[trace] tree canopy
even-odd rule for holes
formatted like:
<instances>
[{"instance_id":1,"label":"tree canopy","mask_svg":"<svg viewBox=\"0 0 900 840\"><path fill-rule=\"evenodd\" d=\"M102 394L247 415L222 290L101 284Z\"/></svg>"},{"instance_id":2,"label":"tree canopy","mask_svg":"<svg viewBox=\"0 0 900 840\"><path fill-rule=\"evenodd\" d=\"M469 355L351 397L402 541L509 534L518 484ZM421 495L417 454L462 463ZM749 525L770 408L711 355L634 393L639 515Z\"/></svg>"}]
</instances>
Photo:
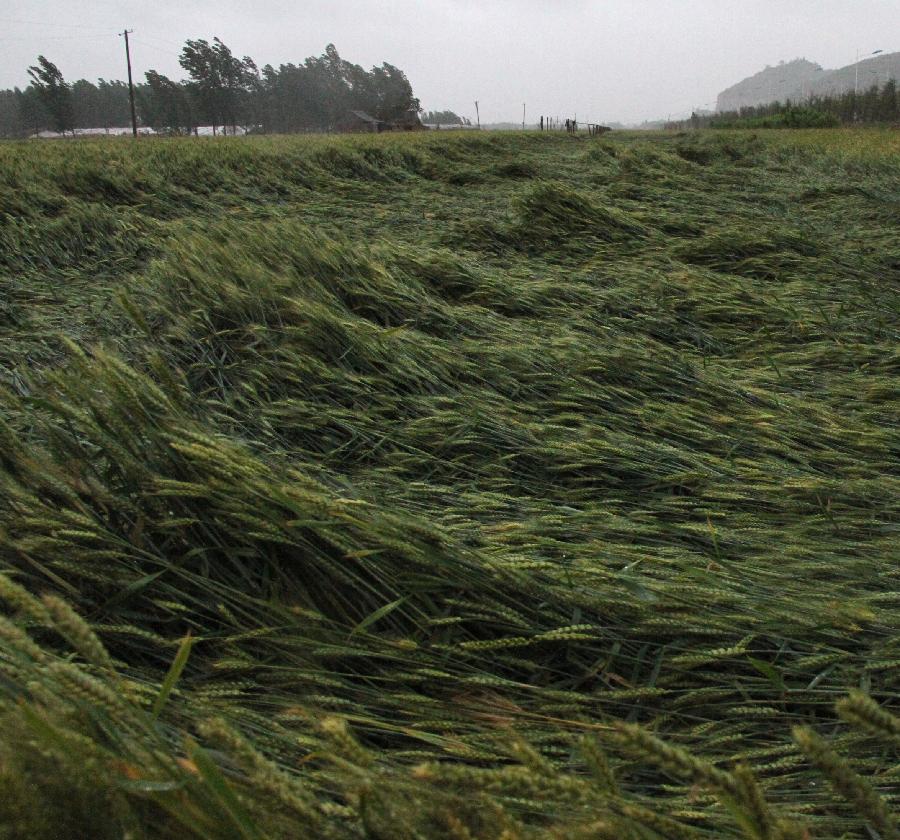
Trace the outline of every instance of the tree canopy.
<instances>
[{"instance_id":1,"label":"tree canopy","mask_svg":"<svg viewBox=\"0 0 900 840\"><path fill-rule=\"evenodd\" d=\"M204 39L186 40L178 60L187 77L176 81L153 69L146 72L144 82L135 86L140 125L171 133L185 133L205 125L233 133L239 128L280 133L335 130L351 110L361 110L384 122L396 121L411 110L421 110L405 72L387 61L368 70L342 58L333 44L329 44L321 55L274 67L269 63L260 70L252 57L238 57L216 36L210 41ZM70 86L53 63L40 55L38 64L28 70L32 81L27 89L0 91L0 136L23 136L46 128L61 132L79 128L102 128L129 124L128 88L124 82L100 80L96 83L81 78Z\"/></svg>"},{"instance_id":2,"label":"tree canopy","mask_svg":"<svg viewBox=\"0 0 900 840\"><path fill-rule=\"evenodd\" d=\"M806 97L801 101L772 102L764 105L746 106L734 111L722 111L712 114L697 116L696 120L668 123L669 128L823 128L859 124L891 124L900 121L900 99L896 82L890 79L881 86L873 85L869 89L856 92L852 90L842 94Z\"/></svg>"},{"instance_id":3,"label":"tree canopy","mask_svg":"<svg viewBox=\"0 0 900 840\"><path fill-rule=\"evenodd\" d=\"M71 90L65 81L57 66L40 54L37 65L28 68L28 73L32 80L32 84L52 123L53 130L62 133L73 130L75 121Z\"/></svg>"},{"instance_id":4,"label":"tree canopy","mask_svg":"<svg viewBox=\"0 0 900 840\"><path fill-rule=\"evenodd\" d=\"M423 122L430 125L471 125L471 121L467 118L460 116L451 110L443 110L439 111L431 110L424 114L422 118Z\"/></svg>"}]
</instances>

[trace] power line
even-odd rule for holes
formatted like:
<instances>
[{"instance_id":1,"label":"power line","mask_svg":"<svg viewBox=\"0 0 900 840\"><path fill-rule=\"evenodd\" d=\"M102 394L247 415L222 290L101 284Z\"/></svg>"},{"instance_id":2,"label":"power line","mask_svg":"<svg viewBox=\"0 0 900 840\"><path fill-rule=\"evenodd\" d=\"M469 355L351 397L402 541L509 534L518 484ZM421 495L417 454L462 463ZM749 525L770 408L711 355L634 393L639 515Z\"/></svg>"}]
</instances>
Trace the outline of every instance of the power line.
<instances>
[{"instance_id":1,"label":"power line","mask_svg":"<svg viewBox=\"0 0 900 840\"><path fill-rule=\"evenodd\" d=\"M92 40L105 40L108 38L114 37L119 33L110 33L106 35L82 35L60 36L40 36L40 41L68 41L75 40L79 41ZM0 41L10 41L36 43L37 36L0 36Z\"/></svg>"},{"instance_id":2,"label":"power line","mask_svg":"<svg viewBox=\"0 0 900 840\"><path fill-rule=\"evenodd\" d=\"M90 30L96 32L101 32L112 35L118 33L113 33L106 29L101 29L100 27L88 26L76 24L56 23L49 21L34 21L18 19L0 18L0 23L6 24L29 25L44 27L48 26L60 28Z\"/></svg>"},{"instance_id":3,"label":"power line","mask_svg":"<svg viewBox=\"0 0 900 840\"><path fill-rule=\"evenodd\" d=\"M48 26L69 29L76 29L93 32L94 36L72 35L52 35L40 38L42 40L77 40L85 38L98 38L120 36L122 33L99 28L76 24L54 23L47 21L35 21L18 19L0 18L0 24L16 24L31 25L43 27ZM182 44L145 34L141 43L152 48L163 50L157 44L162 44L173 47L181 48ZM32 40L32 36L16 35L2 35L0 40ZM156 43L148 45L147 41Z\"/></svg>"},{"instance_id":4,"label":"power line","mask_svg":"<svg viewBox=\"0 0 900 840\"><path fill-rule=\"evenodd\" d=\"M146 47L156 51L162 53L179 58L181 54L167 50L145 41L131 38L132 42Z\"/></svg>"},{"instance_id":5,"label":"power line","mask_svg":"<svg viewBox=\"0 0 900 840\"><path fill-rule=\"evenodd\" d=\"M143 37L148 40L153 41L160 44L165 44L169 46L173 46L180 49L183 45L183 43L178 43L164 39L161 39L155 36L150 36L144 35Z\"/></svg>"}]
</instances>

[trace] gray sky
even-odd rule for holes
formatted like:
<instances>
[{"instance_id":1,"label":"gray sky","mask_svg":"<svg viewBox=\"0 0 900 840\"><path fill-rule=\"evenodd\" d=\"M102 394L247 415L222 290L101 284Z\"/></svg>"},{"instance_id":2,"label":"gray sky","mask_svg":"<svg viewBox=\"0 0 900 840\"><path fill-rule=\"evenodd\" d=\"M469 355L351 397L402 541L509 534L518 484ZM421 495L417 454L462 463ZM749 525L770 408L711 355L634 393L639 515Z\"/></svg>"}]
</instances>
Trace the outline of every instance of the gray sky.
<instances>
[{"instance_id":1,"label":"gray sky","mask_svg":"<svg viewBox=\"0 0 900 840\"><path fill-rule=\"evenodd\" d=\"M181 79L177 56L184 39L219 36L237 55L250 55L259 65L298 62L333 42L343 57L367 68L386 60L405 70L425 109L449 108L474 118L473 100L480 99L482 121L521 120L524 101L530 118L542 113L602 121L636 121L664 116L715 103L716 93L769 64L804 56L829 68L852 63L857 52L900 50L900 0L298 0L120 0L4 0L0 13L0 87L25 86L28 67L41 52L57 64L67 80L125 77L123 43L114 33L126 26L133 29L133 64L138 80L150 68Z\"/></svg>"}]
</instances>

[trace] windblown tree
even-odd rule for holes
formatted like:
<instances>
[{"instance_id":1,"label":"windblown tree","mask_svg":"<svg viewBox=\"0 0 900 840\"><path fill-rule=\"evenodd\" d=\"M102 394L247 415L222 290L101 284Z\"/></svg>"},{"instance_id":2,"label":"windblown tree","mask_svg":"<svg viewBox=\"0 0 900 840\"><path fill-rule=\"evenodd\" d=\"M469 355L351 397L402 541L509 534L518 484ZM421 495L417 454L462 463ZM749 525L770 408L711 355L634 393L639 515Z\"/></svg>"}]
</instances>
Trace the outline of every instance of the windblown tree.
<instances>
[{"instance_id":1,"label":"windblown tree","mask_svg":"<svg viewBox=\"0 0 900 840\"><path fill-rule=\"evenodd\" d=\"M329 44L321 55L308 58L298 64L267 65L260 71L251 57L238 58L219 38L187 40L178 59L188 78L179 82L153 70L146 72L146 82L136 86L139 121L160 131L185 134L200 125L212 125L214 133L228 125L234 134L238 126L259 126L266 132L334 131L352 110L363 111L387 123L400 120L411 111L419 112L419 103L404 72L388 62L369 70L342 58L334 44ZM83 78L68 86L56 66L41 55L38 65L29 69L33 82L24 90L0 91L0 136L17 137L49 128L64 132L77 128L108 128L128 125L130 114L127 84L99 79L96 84Z\"/></svg>"},{"instance_id":2,"label":"windblown tree","mask_svg":"<svg viewBox=\"0 0 900 840\"><path fill-rule=\"evenodd\" d=\"M280 130L333 130L350 110L362 110L381 120L390 121L399 119L410 110L419 111L419 103L405 74L397 68L387 63L368 71L358 65L341 58L335 46L330 43L321 56L307 58L302 66L282 65L277 72L268 66L264 73L265 86L270 93L268 101L270 107L274 106L277 112L275 120L285 126Z\"/></svg>"},{"instance_id":3,"label":"windblown tree","mask_svg":"<svg viewBox=\"0 0 900 840\"><path fill-rule=\"evenodd\" d=\"M188 73L190 80L185 85L195 103L198 113L203 121L212 123L214 135L219 125L223 125L222 110L222 83L219 73L217 56L209 42L204 39L188 40L183 48L179 61L182 68Z\"/></svg>"},{"instance_id":4,"label":"windblown tree","mask_svg":"<svg viewBox=\"0 0 900 840\"><path fill-rule=\"evenodd\" d=\"M139 94L140 109L143 122L156 130L179 134L188 134L196 127L197 123L188 92L184 86L151 69L145 74L146 84Z\"/></svg>"},{"instance_id":5,"label":"windblown tree","mask_svg":"<svg viewBox=\"0 0 900 840\"><path fill-rule=\"evenodd\" d=\"M129 99L128 88L125 83L117 81L109 82L101 78L96 85L85 79L78 80L71 85L71 96L75 128L106 128L126 126L130 121Z\"/></svg>"},{"instance_id":6,"label":"windblown tree","mask_svg":"<svg viewBox=\"0 0 900 840\"><path fill-rule=\"evenodd\" d=\"M375 116L382 120L389 121L398 119L411 110L417 112L421 109L419 100L414 97L411 85L404 72L398 68L386 62L380 67L373 68L371 75L376 100Z\"/></svg>"},{"instance_id":7,"label":"windblown tree","mask_svg":"<svg viewBox=\"0 0 900 840\"><path fill-rule=\"evenodd\" d=\"M95 83L85 79L80 79L68 86L73 128L103 128L107 129L126 126L130 121L129 95L127 85L120 81L107 81L101 78Z\"/></svg>"},{"instance_id":8,"label":"windblown tree","mask_svg":"<svg viewBox=\"0 0 900 840\"><path fill-rule=\"evenodd\" d=\"M329 126L328 85L323 74L308 66L313 59L307 59L306 65L284 64L276 69L269 65L264 68L262 74L262 123L267 131L286 133L298 131L316 131L327 130Z\"/></svg>"},{"instance_id":9,"label":"windblown tree","mask_svg":"<svg viewBox=\"0 0 900 840\"><path fill-rule=\"evenodd\" d=\"M25 135L27 128L24 121L20 106L20 99L22 92L18 89L0 91L0 136L7 137L20 137Z\"/></svg>"},{"instance_id":10,"label":"windblown tree","mask_svg":"<svg viewBox=\"0 0 900 840\"><path fill-rule=\"evenodd\" d=\"M106 80L99 78L96 86L97 108L99 115L99 121L96 126L106 128L128 126L131 118L128 86L125 82L117 80ZM141 86L137 86L139 91Z\"/></svg>"},{"instance_id":11,"label":"windblown tree","mask_svg":"<svg viewBox=\"0 0 900 840\"><path fill-rule=\"evenodd\" d=\"M329 44L321 56L307 58L302 65L283 64L276 68L266 64L258 80L259 87L253 101L260 106L259 121L268 132L333 131L350 110L360 110L386 121L398 120L410 110L418 110L419 104L404 73L388 63L369 71L341 58L334 44Z\"/></svg>"},{"instance_id":12,"label":"windblown tree","mask_svg":"<svg viewBox=\"0 0 900 840\"><path fill-rule=\"evenodd\" d=\"M422 116L423 123L441 125L471 125L471 121L467 118L460 116L451 110L446 110L440 111L430 110Z\"/></svg>"},{"instance_id":13,"label":"windblown tree","mask_svg":"<svg viewBox=\"0 0 900 840\"><path fill-rule=\"evenodd\" d=\"M101 127L103 120L103 116L100 111L98 97L98 89L86 79L81 79L74 82L71 86L71 95L73 119L73 127Z\"/></svg>"},{"instance_id":14,"label":"windblown tree","mask_svg":"<svg viewBox=\"0 0 900 840\"><path fill-rule=\"evenodd\" d=\"M34 134L51 125L51 118L40 95L34 85L29 85L25 90L15 89L14 94L19 107L20 123L24 134Z\"/></svg>"},{"instance_id":15,"label":"windblown tree","mask_svg":"<svg viewBox=\"0 0 900 840\"><path fill-rule=\"evenodd\" d=\"M357 87L357 95L353 96L353 67L340 57L334 45L330 43L322 56L307 58L304 63L304 82L309 85L317 103L320 130L331 130L350 108L364 109L365 99Z\"/></svg>"},{"instance_id":16,"label":"windblown tree","mask_svg":"<svg viewBox=\"0 0 900 840\"><path fill-rule=\"evenodd\" d=\"M250 57L238 59L220 39L214 37L212 45L204 39L188 40L183 48L179 61L182 67L190 76L189 88L197 103L199 112L212 123L214 135L219 126L231 126L234 134L238 124L246 124L246 118L251 112L249 99L259 85L259 75L256 65Z\"/></svg>"},{"instance_id":17,"label":"windblown tree","mask_svg":"<svg viewBox=\"0 0 900 840\"><path fill-rule=\"evenodd\" d=\"M255 94L258 90L260 82L259 72L255 63L250 57L236 58L228 47L215 37L213 50L218 60L220 77L223 89L224 123L232 126L232 133L236 133L236 124L250 125L257 110L254 106Z\"/></svg>"},{"instance_id":18,"label":"windblown tree","mask_svg":"<svg viewBox=\"0 0 900 840\"><path fill-rule=\"evenodd\" d=\"M28 72L38 96L50 117L53 129L60 133L74 130L75 122L71 90L57 66L40 54L37 65L28 68Z\"/></svg>"}]
</instances>

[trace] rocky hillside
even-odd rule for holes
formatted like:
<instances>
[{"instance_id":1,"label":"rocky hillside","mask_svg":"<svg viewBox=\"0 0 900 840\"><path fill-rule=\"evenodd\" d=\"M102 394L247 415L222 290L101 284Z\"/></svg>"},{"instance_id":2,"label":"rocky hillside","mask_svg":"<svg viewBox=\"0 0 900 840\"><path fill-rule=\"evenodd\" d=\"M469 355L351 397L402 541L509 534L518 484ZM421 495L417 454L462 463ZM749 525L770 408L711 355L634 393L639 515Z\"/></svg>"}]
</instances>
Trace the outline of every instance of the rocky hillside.
<instances>
[{"instance_id":1,"label":"rocky hillside","mask_svg":"<svg viewBox=\"0 0 900 840\"><path fill-rule=\"evenodd\" d=\"M856 84L857 67L855 63L839 69L825 70L820 65L805 59L796 60L769 67L721 92L717 99L717 111L731 111L746 107L787 100L800 101L811 95L822 95L839 93L853 89ZM883 84L890 78L900 79L900 52L866 58L858 63L859 86L862 90L876 83Z\"/></svg>"}]
</instances>

